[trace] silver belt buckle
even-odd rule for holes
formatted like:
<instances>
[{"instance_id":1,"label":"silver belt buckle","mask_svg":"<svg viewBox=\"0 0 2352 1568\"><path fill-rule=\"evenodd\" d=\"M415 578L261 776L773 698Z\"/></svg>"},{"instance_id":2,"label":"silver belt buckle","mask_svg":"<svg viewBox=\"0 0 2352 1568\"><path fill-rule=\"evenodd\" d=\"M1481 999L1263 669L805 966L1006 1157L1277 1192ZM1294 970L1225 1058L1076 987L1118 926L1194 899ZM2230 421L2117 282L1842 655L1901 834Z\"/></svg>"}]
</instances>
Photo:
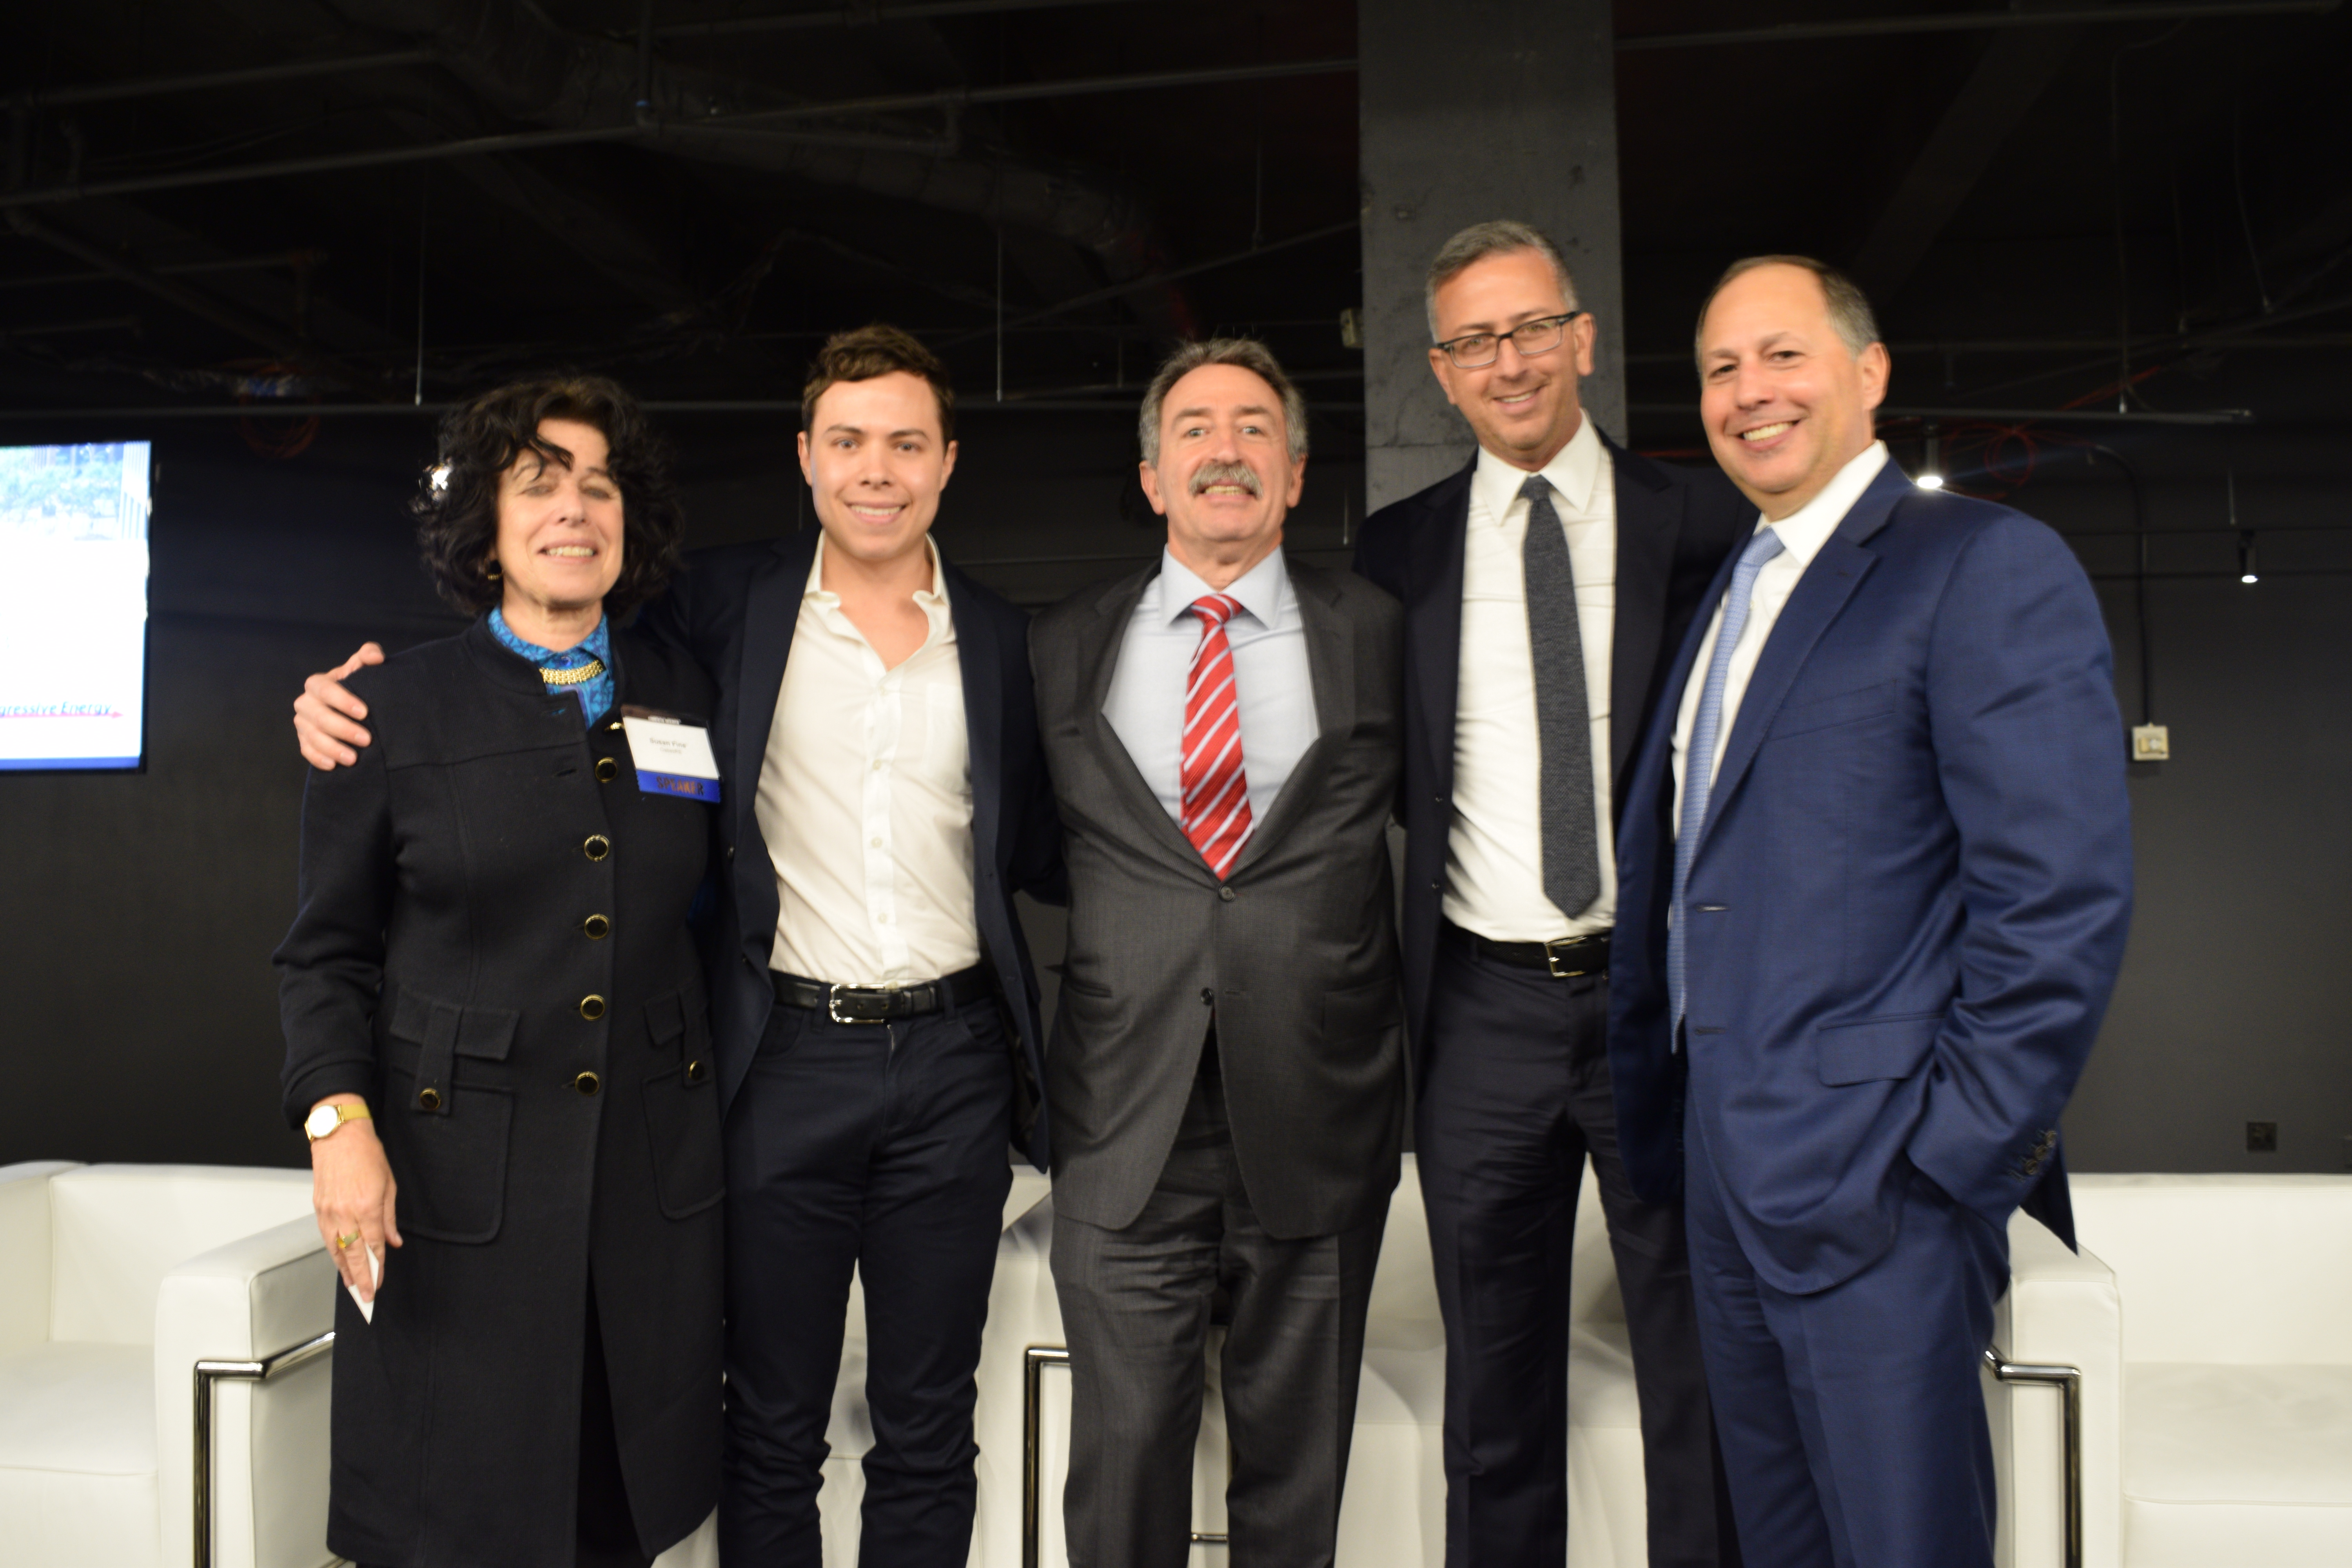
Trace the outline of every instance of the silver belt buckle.
<instances>
[{"instance_id":1,"label":"silver belt buckle","mask_svg":"<svg viewBox=\"0 0 2352 1568\"><path fill-rule=\"evenodd\" d=\"M1563 950L1585 946L1591 939L1584 936L1572 936L1569 938L1549 940L1544 944L1549 973L1553 978L1570 978L1583 977L1593 972L1585 969L1562 967Z\"/></svg>"},{"instance_id":2,"label":"silver belt buckle","mask_svg":"<svg viewBox=\"0 0 2352 1568\"><path fill-rule=\"evenodd\" d=\"M854 992L860 989L835 984L828 987L826 1009L831 1021L843 1025L883 1025L888 1022L887 1016L845 1016L840 1008L844 993ZM884 994L884 1006L887 1006L887 991Z\"/></svg>"}]
</instances>

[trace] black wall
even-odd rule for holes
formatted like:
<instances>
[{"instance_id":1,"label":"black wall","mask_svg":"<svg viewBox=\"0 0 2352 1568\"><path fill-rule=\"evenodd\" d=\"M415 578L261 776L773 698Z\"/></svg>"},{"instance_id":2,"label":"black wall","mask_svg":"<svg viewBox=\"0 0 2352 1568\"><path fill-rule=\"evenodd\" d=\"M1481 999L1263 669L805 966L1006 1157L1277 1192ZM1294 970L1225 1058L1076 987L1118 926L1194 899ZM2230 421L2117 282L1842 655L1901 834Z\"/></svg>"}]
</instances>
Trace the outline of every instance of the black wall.
<instances>
[{"instance_id":1,"label":"black wall","mask_svg":"<svg viewBox=\"0 0 2352 1568\"><path fill-rule=\"evenodd\" d=\"M415 568L400 499L431 448L424 421L392 417L330 423L312 448L289 462L257 458L229 423L161 423L146 431L0 427L9 442L152 435L157 454L148 770L135 776L0 774L0 1163L39 1157L300 1164L303 1145L277 1115L279 1040L269 952L291 914L302 769L286 721L301 679L373 636L394 647L452 629ZM2107 437L2143 474L2157 576L2147 584L2158 719L2170 726L2175 759L2133 778L2141 896L2132 945L2110 1023L2067 1124L2078 1169L2338 1171L2352 1158L2352 1051L2346 1051L2343 890L2352 880L2352 499L2332 429L2288 426L2240 436L2138 430ZM972 409L939 532L945 549L1016 600L1038 605L1157 552L1157 525L1134 492L1131 426L1117 416L1011 414ZM790 531L804 514L782 417L676 420L698 542ZM2127 718L2138 711L2134 516L2119 470L2051 449L2013 500L2067 531L2101 583ZM1341 420L1322 430L1292 542L1338 561L1362 507L1360 437ZM2261 531L2262 583L2240 585L2221 474L2235 466L2239 521ZM2245 1152L2248 1120L2279 1123L2277 1153Z\"/></svg>"}]
</instances>

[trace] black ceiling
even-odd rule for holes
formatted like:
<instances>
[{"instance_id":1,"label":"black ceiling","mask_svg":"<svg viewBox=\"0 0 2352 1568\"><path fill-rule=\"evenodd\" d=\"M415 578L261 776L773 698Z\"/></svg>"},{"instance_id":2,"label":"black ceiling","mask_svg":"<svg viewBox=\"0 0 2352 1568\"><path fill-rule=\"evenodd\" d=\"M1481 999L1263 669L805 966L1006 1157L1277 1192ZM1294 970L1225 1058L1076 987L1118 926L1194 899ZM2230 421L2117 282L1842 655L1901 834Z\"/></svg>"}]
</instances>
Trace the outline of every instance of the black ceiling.
<instances>
[{"instance_id":1,"label":"black ceiling","mask_svg":"<svg viewBox=\"0 0 2352 1568\"><path fill-rule=\"evenodd\" d=\"M945 346L966 389L1074 399L1133 378L1171 335L1255 329L1318 382L1356 374L1337 321L1358 299L1356 8L1341 0L1096 1L1023 7L991 0L814 8L779 0L80 0L16 22L1 83L16 104L0 247L0 405L15 408L224 402L288 393L336 404L412 400L458 395L502 374L559 363L611 369L657 398L789 398L817 335L872 317L898 320ZM1689 305L1726 258L1758 249L1808 249L1858 267L1878 298L1890 338L1949 345L1936 395L2043 406L2112 391L2126 359L2138 407L2198 403L2211 388L2172 392L2252 336L2340 364L2352 310L2352 121L2341 101L2352 37L2347 12L2151 20L2126 0L2127 20L1620 50L1617 70L1627 306L1634 401L1686 397ZM1727 0L1625 0L1616 10L1621 40L1758 27L1757 8ZM2010 10L1976 0L1811 0L1765 23L1863 21ZM108 98L91 89L365 56L391 57L373 68ZM510 140L472 156L413 159L415 149L487 137ZM341 165L249 178L257 166L316 160ZM1098 84L1174 73L1171 86Z\"/></svg>"}]
</instances>

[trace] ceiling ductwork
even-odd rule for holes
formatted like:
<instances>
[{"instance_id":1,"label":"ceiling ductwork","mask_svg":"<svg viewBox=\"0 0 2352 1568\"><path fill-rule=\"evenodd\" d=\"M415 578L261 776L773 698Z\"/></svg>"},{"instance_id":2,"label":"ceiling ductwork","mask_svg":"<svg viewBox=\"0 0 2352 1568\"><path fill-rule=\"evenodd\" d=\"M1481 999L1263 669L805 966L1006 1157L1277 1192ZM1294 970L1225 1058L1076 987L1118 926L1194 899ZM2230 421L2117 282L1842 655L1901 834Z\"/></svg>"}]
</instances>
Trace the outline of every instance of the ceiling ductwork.
<instances>
[{"instance_id":1,"label":"ceiling ductwork","mask_svg":"<svg viewBox=\"0 0 2352 1568\"><path fill-rule=\"evenodd\" d=\"M865 191L1004 226L1047 234L1091 253L1112 281L1141 276L1158 257L1141 198L1095 175L1070 169L1045 169L1012 157L968 153L956 147L951 116L947 134L900 135L886 125L829 130L800 124L772 132L701 123L723 115L807 107L807 100L742 79L642 55L636 45L576 33L557 24L527 0L331 0L336 10L357 26L427 41L444 65L490 107L514 120L551 129L585 130L645 123L655 131L645 144L681 157Z\"/></svg>"}]
</instances>

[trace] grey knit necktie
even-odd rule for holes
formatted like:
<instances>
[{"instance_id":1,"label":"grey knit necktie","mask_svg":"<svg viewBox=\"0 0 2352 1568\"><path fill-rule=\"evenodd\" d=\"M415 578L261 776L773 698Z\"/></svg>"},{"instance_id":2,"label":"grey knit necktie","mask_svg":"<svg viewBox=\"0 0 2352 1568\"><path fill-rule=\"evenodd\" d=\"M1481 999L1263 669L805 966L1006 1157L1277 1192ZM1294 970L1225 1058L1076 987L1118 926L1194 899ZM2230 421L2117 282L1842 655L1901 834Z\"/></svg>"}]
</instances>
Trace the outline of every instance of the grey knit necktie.
<instances>
[{"instance_id":1,"label":"grey knit necktie","mask_svg":"<svg viewBox=\"0 0 2352 1568\"><path fill-rule=\"evenodd\" d=\"M1565 916L1577 917L1600 895L1590 710L1571 559L1547 480L1538 475L1528 477L1518 493L1530 504L1523 558L1540 760L1539 814L1544 893Z\"/></svg>"}]
</instances>

